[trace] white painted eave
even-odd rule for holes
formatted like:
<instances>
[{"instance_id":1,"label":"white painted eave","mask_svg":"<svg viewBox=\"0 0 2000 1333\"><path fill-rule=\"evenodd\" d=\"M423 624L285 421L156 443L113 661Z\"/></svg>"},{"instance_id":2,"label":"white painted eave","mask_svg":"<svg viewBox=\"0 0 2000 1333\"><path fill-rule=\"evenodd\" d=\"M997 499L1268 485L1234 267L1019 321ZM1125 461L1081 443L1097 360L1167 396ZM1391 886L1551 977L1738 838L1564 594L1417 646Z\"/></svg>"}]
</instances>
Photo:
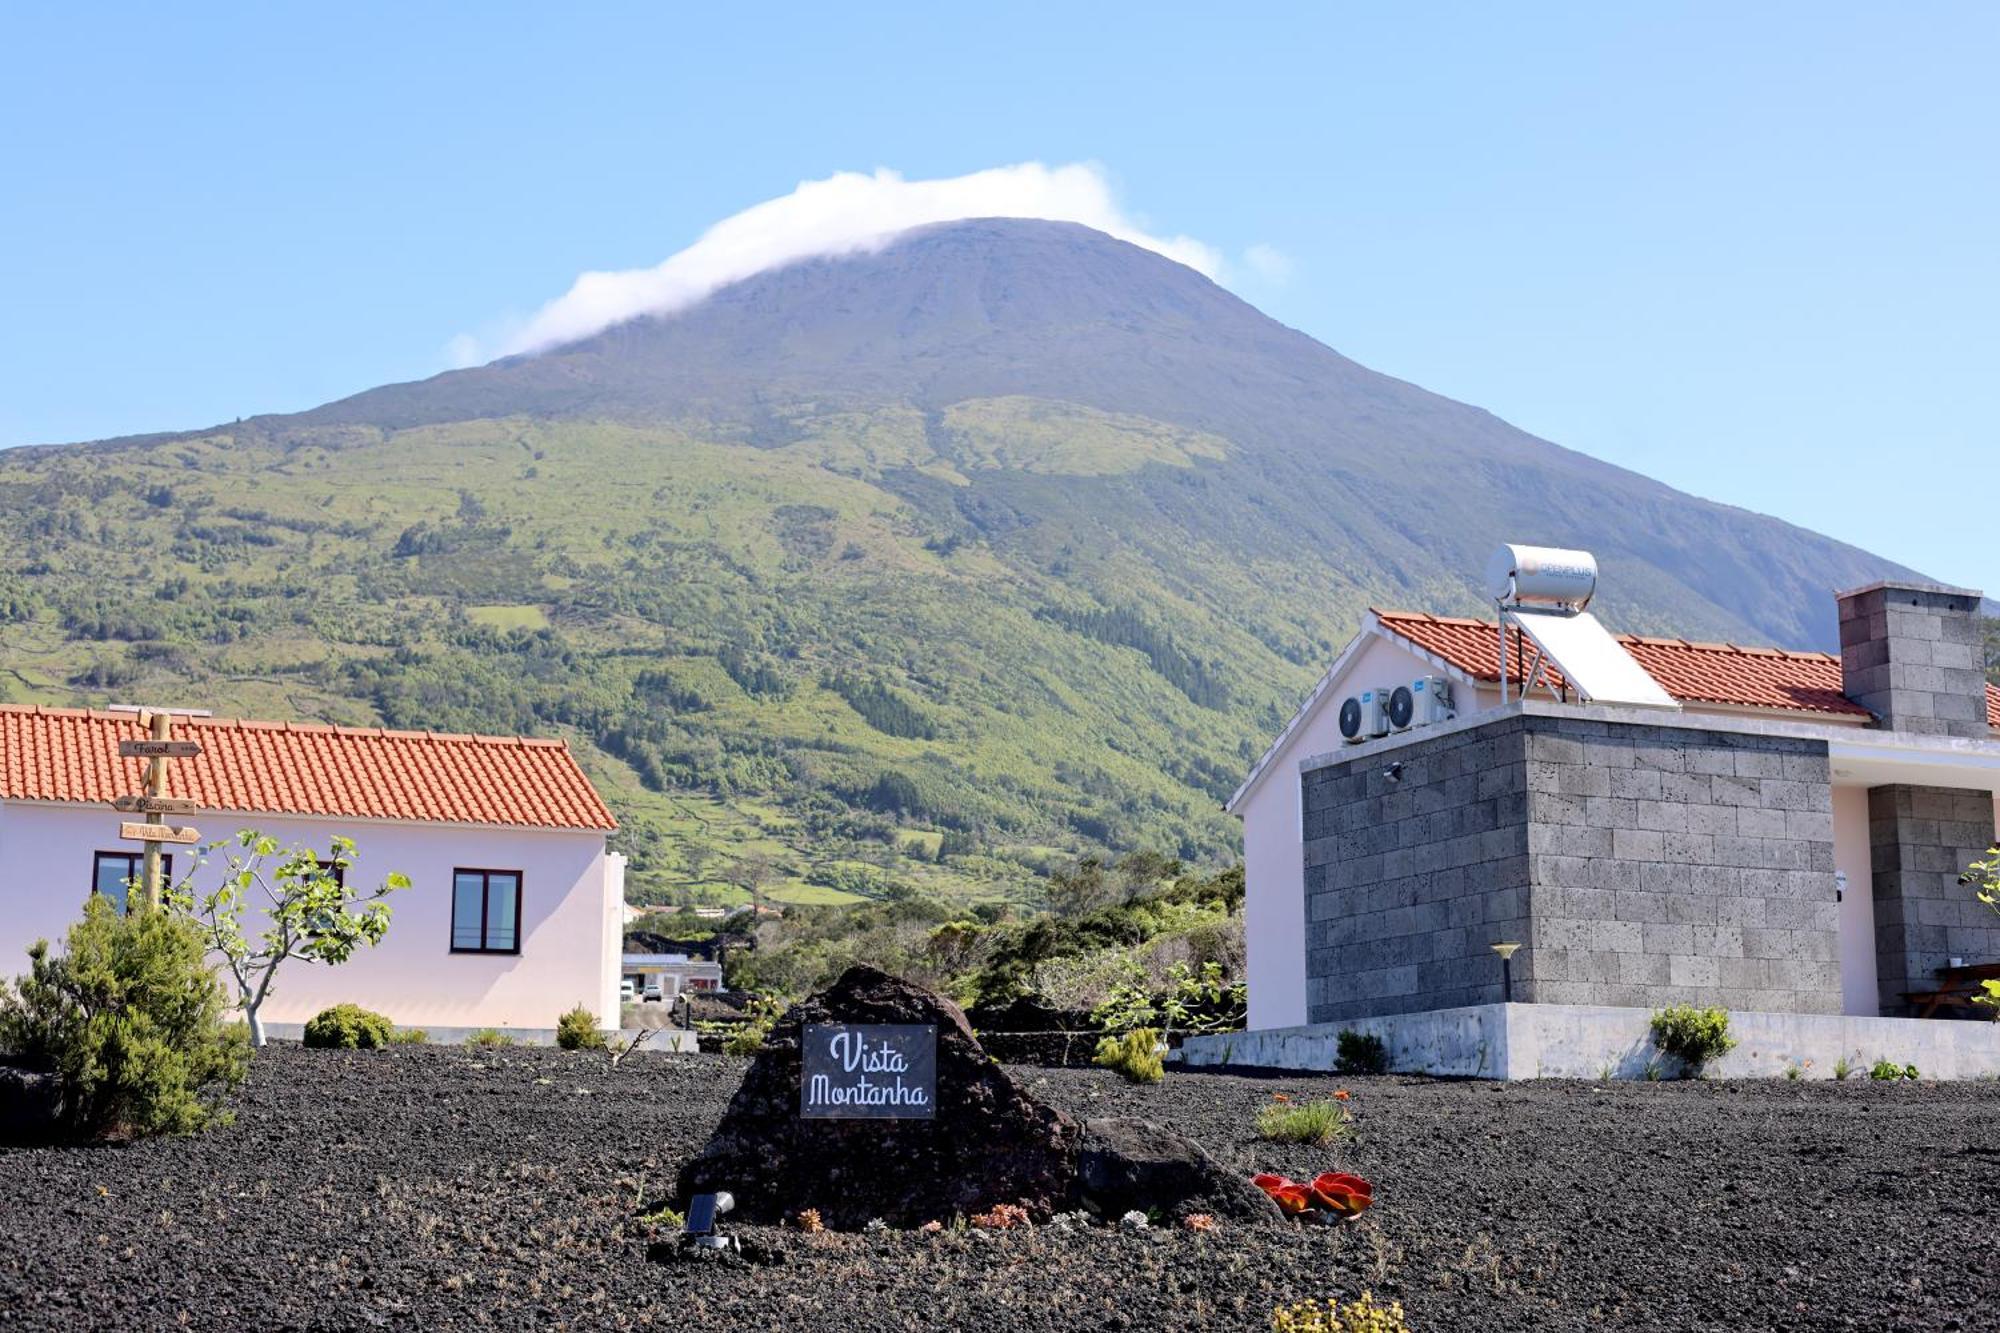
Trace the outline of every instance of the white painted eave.
<instances>
[{"instance_id":1,"label":"white painted eave","mask_svg":"<svg viewBox=\"0 0 2000 1333\"><path fill-rule=\"evenodd\" d=\"M1829 740L1829 754L1835 785L1872 787L1893 784L1926 785L2000 792L2000 740L1923 736L1892 732L1849 731Z\"/></svg>"},{"instance_id":2,"label":"white painted eave","mask_svg":"<svg viewBox=\"0 0 2000 1333\"><path fill-rule=\"evenodd\" d=\"M260 821L280 821L351 827L359 825L420 830L484 832L512 832L554 836L591 836L602 842L615 830L588 826L505 823L483 823L460 820L394 818L356 814L348 815L206 807L172 817L172 822L236 824L221 838L233 841L237 829L254 826ZM111 824L137 817L116 812L108 803L80 800L0 798L0 806L18 809L41 809L72 812L100 811ZM203 843L216 840L204 837Z\"/></svg>"}]
</instances>

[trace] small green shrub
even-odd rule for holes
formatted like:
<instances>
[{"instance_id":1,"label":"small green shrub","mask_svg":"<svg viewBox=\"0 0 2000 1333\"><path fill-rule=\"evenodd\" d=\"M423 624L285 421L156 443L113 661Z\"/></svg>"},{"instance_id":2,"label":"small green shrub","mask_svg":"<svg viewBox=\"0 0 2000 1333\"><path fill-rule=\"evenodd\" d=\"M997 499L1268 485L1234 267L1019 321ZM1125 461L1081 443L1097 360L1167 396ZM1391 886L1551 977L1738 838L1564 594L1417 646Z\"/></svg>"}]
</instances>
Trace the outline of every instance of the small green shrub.
<instances>
[{"instance_id":1,"label":"small green shrub","mask_svg":"<svg viewBox=\"0 0 2000 1333\"><path fill-rule=\"evenodd\" d=\"M760 995L749 998L744 1010L746 1018L733 1026L722 1046L723 1052L733 1056L750 1057L762 1052L767 1037L784 1010L782 1004L776 997Z\"/></svg>"},{"instance_id":2,"label":"small green shrub","mask_svg":"<svg viewBox=\"0 0 2000 1333\"><path fill-rule=\"evenodd\" d=\"M1388 1072L1388 1056L1386 1046L1379 1036L1361 1033L1352 1029L1345 1029L1338 1033L1336 1067L1339 1072L1352 1075L1378 1075Z\"/></svg>"},{"instance_id":3,"label":"small green shrub","mask_svg":"<svg viewBox=\"0 0 2000 1333\"><path fill-rule=\"evenodd\" d=\"M488 1049L513 1046L515 1042L513 1037L490 1027L477 1030L468 1035L465 1040L465 1045L477 1048Z\"/></svg>"},{"instance_id":4,"label":"small green shrub","mask_svg":"<svg viewBox=\"0 0 2000 1333\"><path fill-rule=\"evenodd\" d=\"M351 1003L341 1003L323 1010L308 1021L304 1028L303 1043L307 1048L328 1049L367 1049L389 1045L393 1039L394 1027L388 1017Z\"/></svg>"},{"instance_id":5,"label":"small green shrub","mask_svg":"<svg viewBox=\"0 0 2000 1333\"><path fill-rule=\"evenodd\" d=\"M1226 983L1221 963L1206 961L1197 968L1184 961L1171 964L1164 989L1156 993L1142 972L1115 984L1107 998L1092 1009L1091 1020L1101 1031L1115 1032L1158 1023L1170 1032L1208 1034L1242 1029L1247 1017L1247 986L1245 982Z\"/></svg>"},{"instance_id":6,"label":"small green shrub","mask_svg":"<svg viewBox=\"0 0 2000 1333\"><path fill-rule=\"evenodd\" d=\"M228 1119L220 1100L245 1077L250 1054L246 1027L223 1022L226 997L207 959L207 944L196 925L173 913L157 909L121 914L106 898L93 894L58 956L41 940L28 950L32 969L11 988L0 986L0 1047L26 1066L55 1076L59 1129L79 1137L189 1133Z\"/></svg>"},{"instance_id":7,"label":"small green shrub","mask_svg":"<svg viewBox=\"0 0 2000 1333\"><path fill-rule=\"evenodd\" d=\"M1853 1071L1853 1065L1844 1054L1836 1062L1833 1068L1833 1077L1840 1082L1846 1080Z\"/></svg>"},{"instance_id":8,"label":"small green shrub","mask_svg":"<svg viewBox=\"0 0 2000 1333\"><path fill-rule=\"evenodd\" d=\"M728 1055L742 1057L753 1057L763 1050L768 1030L756 1024L738 1024L722 1043L722 1052Z\"/></svg>"},{"instance_id":9,"label":"small green shrub","mask_svg":"<svg viewBox=\"0 0 2000 1333\"><path fill-rule=\"evenodd\" d=\"M429 1033L423 1028L399 1028L393 1030L389 1037L389 1045L424 1045L429 1043Z\"/></svg>"},{"instance_id":10,"label":"small green shrub","mask_svg":"<svg viewBox=\"0 0 2000 1333\"><path fill-rule=\"evenodd\" d=\"M1727 1010L1719 1007L1702 1008L1690 1005L1678 1005L1655 1011L1651 1020L1651 1033L1654 1044L1664 1053L1678 1060L1687 1073L1698 1074L1707 1063L1733 1049L1737 1042L1729 1032L1730 1018Z\"/></svg>"},{"instance_id":11,"label":"small green shrub","mask_svg":"<svg viewBox=\"0 0 2000 1333\"><path fill-rule=\"evenodd\" d=\"M1917 1080L1920 1076L1918 1068L1914 1064L1898 1065L1885 1058L1875 1062L1870 1070L1871 1080L1882 1081Z\"/></svg>"},{"instance_id":12,"label":"small green shrub","mask_svg":"<svg viewBox=\"0 0 2000 1333\"><path fill-rule=\"evenodd\" d=\"M1256 1120L1258 1137L1270 1142L1324 1146L1349 1137L1353 1131L1351 1116L1345 1104L1336 1100L1296 1102L1275 1099L1259 1110Z\"/></svg>"},{"instance_id":13,"label":"small green shrub","mask_svg":"<svg viewBox=\"0 0 2000 1333\"><path fill-rule=\"evenodd\" d=\"M600 1050L606 1048L606 1038L597 1026L595 1016L586 1008L580 1004L560 1016L556 1030L556 1044L564 1050Z\"/></svg>"},{"instance_id":14,"label":"small green shrub","mask_svg":"<svg viewBox=\"0 0 2000 1333\"><path fill-rule=\"evenodd\" d=\"M1106 1037L1101 1040L1094 1057L1094 1064L1116 1071L1128 1081L1137 1084L1153 1084L1162 1081L1164 1074L1163 1057L1158 1048L1159 1035L1156 1029L1140 1028L1127 1033L1123 1038Z\"/></svg>"}]
</instances>

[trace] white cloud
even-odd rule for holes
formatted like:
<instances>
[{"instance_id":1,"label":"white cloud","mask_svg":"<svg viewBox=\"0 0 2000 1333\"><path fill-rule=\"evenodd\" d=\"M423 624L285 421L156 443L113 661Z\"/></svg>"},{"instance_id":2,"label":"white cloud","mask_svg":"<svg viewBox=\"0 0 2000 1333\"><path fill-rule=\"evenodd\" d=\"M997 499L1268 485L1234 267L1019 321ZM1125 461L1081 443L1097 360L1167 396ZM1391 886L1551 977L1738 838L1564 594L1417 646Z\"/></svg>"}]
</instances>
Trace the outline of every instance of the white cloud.
<instances>
[{"instance_id":1,"label":"white cloud","mask_svg":"<svg viewBox=\"0 0 2000 1333\"><path fill-rule=\"evenodd\" d=\"M896 172L844 173L800 184L792 193L751 207L712 226L694 243L653 268L581 274L567 293L547 304L510 333L489 340L461 334L447 346L455 365L476 363L483 348L497 346L500 354L532 352L574 341L639 315L667 313L692 305L725 285L802 259L878 250L903 231L927 224L982 217L1030 218L1078 222L1181 262L1215 278L1224 268L1218 252L1186 236L1161 237L1150 234L1120 209L1104 172L1093 164L1048 165L1031 162L946 179L909 181Z\"/></svg>"},{"instance_id":2,"label":"white cloud","mask_svg":"<svg viewBox=\"0 0 2000 1333\"><path fill-rule=\"evenodd\" d=\"M1243 261L1246 267L1261 280L1272 285L1282 284L1289 280L1294 271L1294 262L1290 256L1280 249L1265 243L1256 243L1244 250Z\"/></svg>"}]
</instances>

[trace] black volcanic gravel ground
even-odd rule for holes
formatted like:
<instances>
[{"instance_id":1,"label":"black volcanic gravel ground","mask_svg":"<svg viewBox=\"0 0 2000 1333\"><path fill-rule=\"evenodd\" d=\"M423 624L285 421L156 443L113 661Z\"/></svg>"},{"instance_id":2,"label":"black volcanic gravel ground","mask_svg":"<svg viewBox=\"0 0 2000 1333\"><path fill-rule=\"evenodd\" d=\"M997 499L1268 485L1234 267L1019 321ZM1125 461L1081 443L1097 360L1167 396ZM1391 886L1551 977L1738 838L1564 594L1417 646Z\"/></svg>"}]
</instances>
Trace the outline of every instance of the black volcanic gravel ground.
<instances>
[{"instance_id":1,"label":"black volcanic gravel ground","mask_svg":"<svg viewBox=\"0 0 2000 1333\"><path fill-rule=\"evenodd\" d=\"M651 1263L633 1201L658 1197L722 1112L743 1064L721 1056L638 1055L614 1073L600 1055L422 1048L334 1054L278 1046L261 1055L232 1127L187 1141L0 1152L0 1327L46 1329L459 1327L759 1330L1266 1328L1273 1303L1371 1289L1403 1300L1415 1330L1996 1330L2000 1321L2000 1086L1867 1083L1497 1084L1171 1073L1159 1088L1130 1088L1102 1071L1013 1071L1041 1095L1073 1114L1139 1113L1181 1129L1242 1170L1355 1169L1377 1182L1377 1208L1352 1228L1120 1234L1114 1231L840 1235L743 1228L749 1263ZM1251 1119L1271 1094L1321 1095L1351 1088L1360 1137L1326 1153L1256 1144Z\"/></svg>"}]
</instances>

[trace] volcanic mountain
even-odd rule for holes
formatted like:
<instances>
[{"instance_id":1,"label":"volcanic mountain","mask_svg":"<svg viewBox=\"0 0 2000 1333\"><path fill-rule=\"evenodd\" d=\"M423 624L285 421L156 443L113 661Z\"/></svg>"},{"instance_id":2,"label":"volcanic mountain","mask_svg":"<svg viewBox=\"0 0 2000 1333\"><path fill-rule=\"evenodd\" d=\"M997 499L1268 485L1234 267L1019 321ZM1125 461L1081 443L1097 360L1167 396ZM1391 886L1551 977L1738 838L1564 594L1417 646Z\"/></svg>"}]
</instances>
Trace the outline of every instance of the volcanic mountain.
<instances>
[{"instance_id":1,"label":"volcanic mountain","mask_svg":"<svg viewBox=\"0 0 2000 1333\"><path fill-rule=\"evenodd\" d=\"M641 318L564 347L213 430L0 454L0 685L18 701L169 700L255 714L439 729L568 733L622 816L637 883L648 894L722 894L749 886L802 900L883 895L899 881L982 894L1029 893L1033 870L1076 854L1146 845L1189 856L1227 855L1232 830L1214 807L1372 602L1476 613L1484 556L1501 539L1586 547L1601 560L1603 617L1620 629L1819 648L1833 641L1831 589L1906 570L1800 528L1690 496L1521 432L1491 415L1357 365L1169 259L1072 224L984 219L915 230L874 251L800 263L742 281L675 315Z\"/></svg>"}]
</instances>

